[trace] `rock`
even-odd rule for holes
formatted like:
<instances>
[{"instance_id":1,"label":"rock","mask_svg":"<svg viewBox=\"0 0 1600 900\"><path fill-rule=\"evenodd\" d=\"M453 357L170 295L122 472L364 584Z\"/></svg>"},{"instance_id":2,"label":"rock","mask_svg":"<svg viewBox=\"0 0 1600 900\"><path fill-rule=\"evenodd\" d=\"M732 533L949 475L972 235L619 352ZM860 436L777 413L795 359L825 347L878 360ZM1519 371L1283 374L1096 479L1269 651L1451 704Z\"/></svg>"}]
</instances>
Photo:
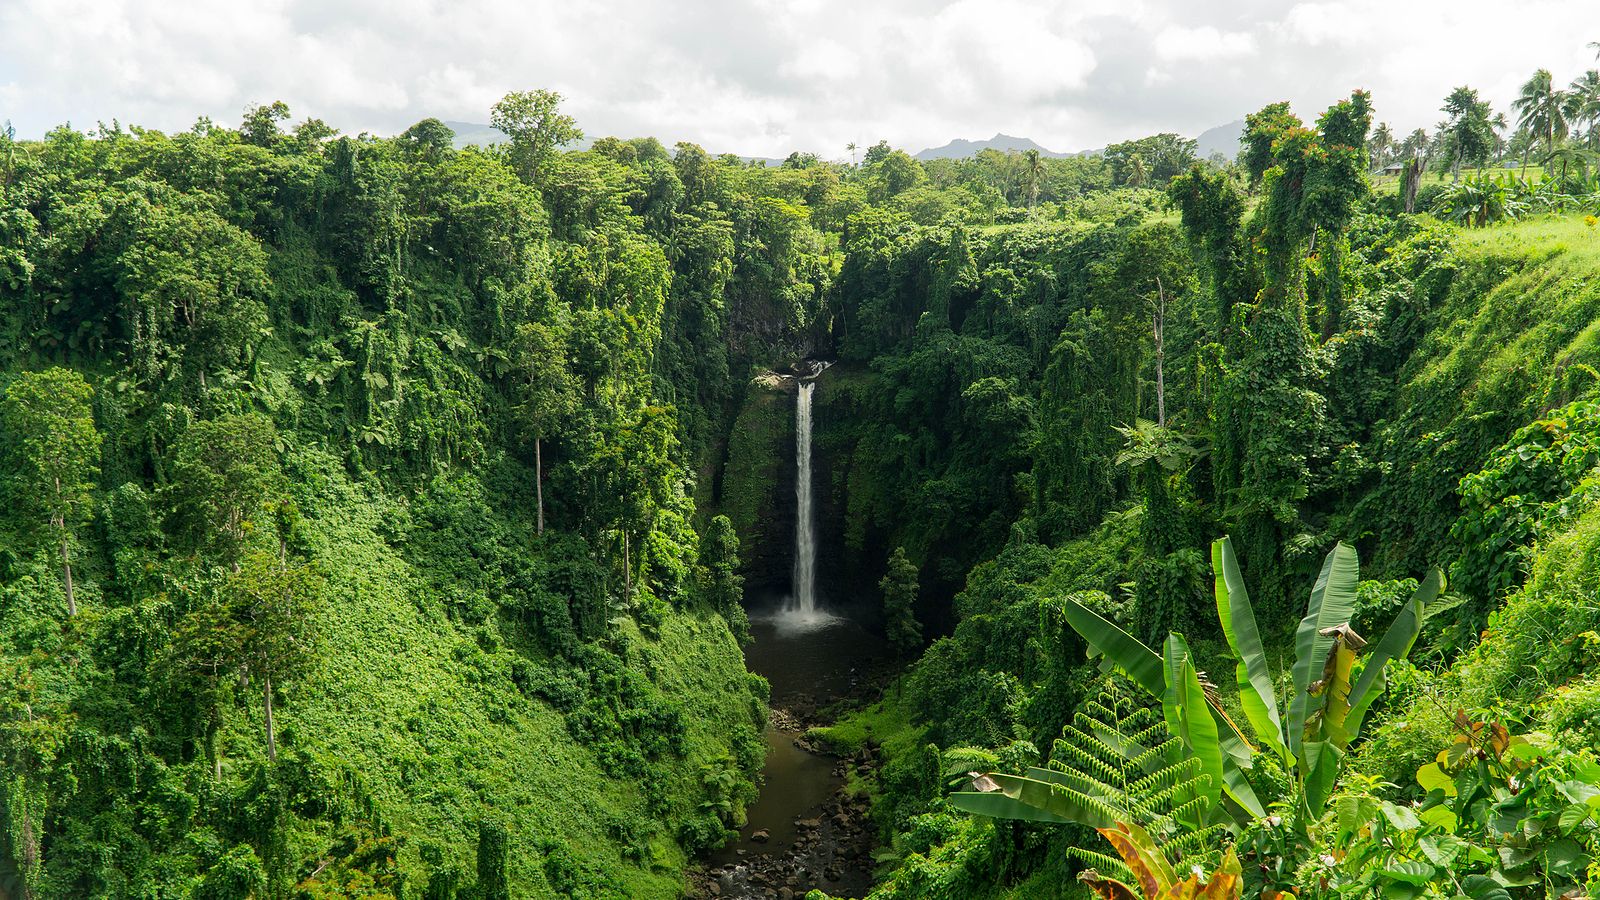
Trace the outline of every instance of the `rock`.
<instances>
[{"instance_id":1,"label":"rock","mask_svg":"<svg viewBox=\"0 0 1600 900\"><path fill-rule=\"evenodd\" d=\"M820 826L820 820L816 818L805 818L795 820L796 827L803 830L814 830Z\"/></svg>"},{"instance_id":2,"label":"rock","mask_svg":"<svg viewBox=\"0 0 1600 900\"><path fill-rule=\"evenodd\" d=\"M778 900L793 900L794 894L794 890L791 888L786 886L780 888L777 893Z\"/></svg>"},{"instance_id":3,"label":"rock","mask_svg":"<svg viewBox=\"0 0 1600 900\"><path fill-rule=\"evenodd\" d=\"M770 839L770 832L766 829L760 829L751 834L750 839L757 843L767 843Z\"/></svg>"},{"instance_id":4,"label":"rock","mask_svg":"<svg viewBox=\"0 0 1600 900\"><path fill-rule=\"evenodd\" d=\"M722 887L720 882L714 881L709 884L708 891L713 896L721 896L722 892Z\"/></svg>"}]
</instances>

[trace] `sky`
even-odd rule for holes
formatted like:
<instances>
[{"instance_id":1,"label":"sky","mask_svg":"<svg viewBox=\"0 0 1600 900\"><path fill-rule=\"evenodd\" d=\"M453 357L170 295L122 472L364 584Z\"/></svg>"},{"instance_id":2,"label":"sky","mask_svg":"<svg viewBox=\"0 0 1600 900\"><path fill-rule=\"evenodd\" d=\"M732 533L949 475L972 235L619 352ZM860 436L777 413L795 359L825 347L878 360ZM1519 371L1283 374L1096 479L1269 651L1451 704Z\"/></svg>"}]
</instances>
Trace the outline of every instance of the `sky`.
<instances>
[{"instance_id":1,"label":"sky","mask_svg":"<svg viewBox=\"0 0 1600 900\"><path fill-rule=\"evenodd\" d=\"M64 122L87 131L112 120L174 132L203 117L234 125L249 104L283 99L297 121L313 115L348 133L395 134L423 117L487 123L491 105L509 90L555 89L588 135L694 140L711 151L780 157L795 149L837 159L880 139L913 152L957 138L982 139L999 132L1032 138L1052 150L1075 151L1166 130L1193 136L1277 100L1289 100L1306 120L1357 87L1372 91L1377 117L1402 133L1438 122L1440 100L1455 86L1467 83L1503 110L1535 68L1549 67L1562 85L1598 63L1590 41L1600 41L1600 1L1375 0L1273 3L1256 0L978 0L610 0L0 0L0 121L10 119L20 137L36 137Z\"/></svg>"}]
</instances>

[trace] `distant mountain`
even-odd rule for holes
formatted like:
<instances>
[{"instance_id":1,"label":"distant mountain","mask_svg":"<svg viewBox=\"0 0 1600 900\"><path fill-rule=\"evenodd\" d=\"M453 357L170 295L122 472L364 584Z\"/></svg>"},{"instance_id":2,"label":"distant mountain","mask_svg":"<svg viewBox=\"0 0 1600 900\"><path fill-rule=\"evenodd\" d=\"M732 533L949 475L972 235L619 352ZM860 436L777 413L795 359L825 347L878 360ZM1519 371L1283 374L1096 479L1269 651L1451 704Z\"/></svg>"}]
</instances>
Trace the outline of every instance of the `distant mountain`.
<instances>
[{"instance_id":1,"label":"distant mountain","mask_svg":"<svg viewBox=\"0 0 1600 900\"><path fill-rule=\"evenodd\" d=\"M446 120L442 123L455 133L455 144L458 148L470 145L484 146L504 141L506 137L503 133L489 125Z\"/></svg>"},{"instance_id":2,"label":"distant mountain","mask_svg":"<svg viewBox=\"0 0 1600 900\"><path fill-rule=\"evenodd\" d=\"M1031 149L1039 151L1041 156L1049 158L1064 158L1075 154L1061 153L1048 150L1029 138L1021 138L997 133L993 138L981 141L973 141L962 139L955 139L940 147L925 149L914 155L916 159L924 161L936 159L968 158L985 149L992 149L1002 152L1024 152Z\"/></svg>"},{"instance_id":3,"label":"distant mountain","mask_svg":"<svg viewBox=\"0 0 1600 900\"><path fill-rule=\"evenodd\" d=\"M1219 153L1228 160L1233 160L1240 151L1240 142L1244 129L1244 120L1239 120L1227 124L1211 128L1201 133L1197 139L1197 156L1201 159L1207 159L1214 153Z\"/></svg>"}]
</instances>

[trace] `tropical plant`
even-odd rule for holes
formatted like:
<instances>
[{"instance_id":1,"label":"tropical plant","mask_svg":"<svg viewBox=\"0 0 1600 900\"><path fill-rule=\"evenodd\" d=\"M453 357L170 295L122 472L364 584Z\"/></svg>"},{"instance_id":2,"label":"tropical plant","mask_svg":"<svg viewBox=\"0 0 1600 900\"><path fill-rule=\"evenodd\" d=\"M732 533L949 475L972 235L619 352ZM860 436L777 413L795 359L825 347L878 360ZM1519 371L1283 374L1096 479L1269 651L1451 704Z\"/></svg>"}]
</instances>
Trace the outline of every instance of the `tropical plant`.
<instances>
[{"instance_id":1,"label":"tropical plant","mask_svg":"<svg viewBox=\"0 0 1600 900\"><path fill-rule=\"evenodd\" d=\"M1047 767L1030 767L1022 774L968 772L972 789L950 795L952 807L976 814L1015 820L1086 825L1103 834L1121 859L1080 847L1070 847L1067 853L1087 868L1079 877L1103 896L1130 896L1125 880L1138 884L1147 898L1194 895L1169 893L1180 883L1172 874L1179 864L1197 872L1214 866L1217 897L1238 896L1225 879L1240 872L1231 850L1219 862L1214 849L1229 820L1216 803L1216 783L1200 758L1189 753L1157 711L1116 691L1107 691L1082 706L1054 744ZM959 763L978 758L973 752L956 749L949 754ZM1194 875L1189 888L1202 886Z\"/></svg>"},{"instance_id":2,"label":"tropical plant","mask_svg":"<svg viewBox=\"0 0 1600 900\"><path fill-rule=\"evenodd\" d=\"M1568 100L1566 93L1555 89L1552 73L1547 69L1541 68L1522 86L1518 97L1511 105L1517 113L1519 125L1538 137L1544 144L1547 153L1553 151L1557 142L1567 136L1569 125L1567 116Z\"/></svg>"},{"instance_id":3,"label":"tropical plant","mask_svg":"<svg viewBox=\"0 0 1600 900\"><path fill-rule=\"evenodd\" d=\"M1399 805L1377 797L1378 779L1365 778L1335 801L1336 816L1321 841L1328 851L1310 874L1327 882L1330 893L1342 896L1427 897L1467 897L1473 900L1505 900L1521 888L1536 896L1573 896L1600 888L1587 869L1600 837L1600 766L1588 752L1568 752L1544 734L1513 735L1503 723L1476 721L1459 709L1453 718L1455 739L1417 772L1416 782L1428 794L1419 806Z\"/></svg>"},{"instance_id":4,"label":"tropical plant","mask_svg":"<svg viewBox=\"0 0 1600 900\"><path fill-rule=\"evenodd\" d=\"M1441 219L1474 227L1480 227L1506 220L1514 220L1528 211L1529 204L1517 196L1507 179L1487 174L1476 174L1446 186L1435 200L1432 212Z\"/></svg>"},{"instance_id":5,"label":"tropical plant","mask_svg":"<svg viewBox=\"0 0 1600 900\"><path fill-rule=\"evenodd\" d=\"M1359 733L1367 713L1383 689L1386 663L1406 657L1420 631L1424 610L1439 594L1444 578L1437 569L1428 576L1357 669L1357 656L1368 643L1349 626L1356 604L1359 564L1355 550L1341 541L1328 555L1308 600L1306 613L1296 630L1291 693L1285 710L1280 706L1260 630L1229 537L1213 543L1212 558L1219 621L1235 660L1239 701L1254 735L1296 781L1300 826L1320 815L1343 765L1345 749ZM1251 767L1253 746L1236 723L1224 711L1214 690L1206 690L1189 661L1182 635L1169 635L1164 659L1117 626L1068 597L1061 602L1065 620L1107 664L1122 670L1162 702L1168 727L1222 784L1225 793L1239 811L1258 817L1266 812L1243 773Z\"/></svg>"},{"instance_id":6,"label":"tropical plant","mask_svg":"<svg viewBox=\"0 0 1600 900\"><path fill-rule=\"evenodd\" d=\"M1582 138L1585 144L1592 148L1600 147L1600 71L1592 69L1577 78L1569 85L1565 113L1575 129L1581 128Z\"/></svg>"}]
</instances>

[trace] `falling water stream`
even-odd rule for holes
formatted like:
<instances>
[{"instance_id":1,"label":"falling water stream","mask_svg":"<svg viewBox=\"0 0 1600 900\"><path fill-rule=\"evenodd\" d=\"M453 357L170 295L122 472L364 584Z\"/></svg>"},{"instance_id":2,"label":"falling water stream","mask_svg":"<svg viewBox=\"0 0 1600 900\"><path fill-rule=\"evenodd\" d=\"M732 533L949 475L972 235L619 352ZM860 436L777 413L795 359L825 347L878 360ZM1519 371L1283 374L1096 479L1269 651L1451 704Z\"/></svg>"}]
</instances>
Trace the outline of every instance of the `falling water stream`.
<instances>
[{"instance_id":1,"label":"falling water stream","mask_svg":"<svg viewBox=\"0 0 1600 900\"><path fill-rule=\"evenodd\" d=\"M812 461L812 399L815 385L813 381L802 380L798 386L796 404L796 496L797 502L792 612L799 618L813 618L816 614L815 566L816 548L816 526L813 507Z\"/></svg>"}]
</instances>

